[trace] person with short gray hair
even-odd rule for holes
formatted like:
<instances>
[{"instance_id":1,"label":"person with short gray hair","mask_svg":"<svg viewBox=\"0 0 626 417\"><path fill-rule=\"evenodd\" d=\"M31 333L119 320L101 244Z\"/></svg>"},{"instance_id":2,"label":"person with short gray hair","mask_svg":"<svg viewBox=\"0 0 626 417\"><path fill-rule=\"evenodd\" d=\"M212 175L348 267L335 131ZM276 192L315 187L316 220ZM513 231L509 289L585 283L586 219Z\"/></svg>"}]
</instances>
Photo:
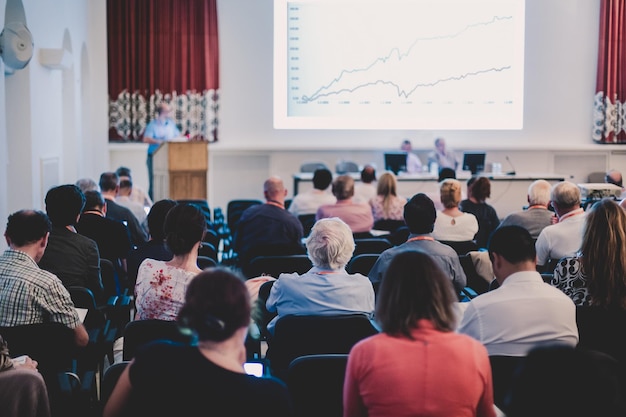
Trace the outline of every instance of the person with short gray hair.
<instances>
[{"instance_id":1,"label":"person with short gray hair","mask_svg":"<svg viewBox=\"0 0 626 417\"><path fill-rule=\"evenodd\" d=\"M528 207L524 210L509 214L502 222L500 226L518 225L528 230L532 238L536 240L543 229L556 221L555 213L549 210L551 186L547 180L539 179L530 184L527 195Z\"/></svg>"},{"instance_id":2,"label":"person with short gray hair","mask_svg":"<svg viewBox=\"0 0 626 417\"><path fill-rule=\"evenodd\" d=\"M577 185L568 181L562 181L553 186L551 192L551 203L558 217L558 223L544 228L539 235L536 242L537 258L537 270L550 272L556 262L560 259L567 256L574 256L581 246L585 217L585 213L581 205L581 192Z\"/></svg>"},{"instance_id":3,"label":"person with short gray hair","mask_svg":"<svg viewBox=\"0 0 626 417\"><path fill-rule=\"evenodd\" d=\"M348 274L345 268L352 256L355 246L351 230L345 222L336 217L318 220L313 227L310 235L306 241L308 255L313 265L309 271L301 275L297 273L282 273L273 285L266 303L267 310L272 313L276 312L277 316L268 324L268 330L272 332L276 322L281 317L291 315L319 315L323 316L361 313L371 317L374 311L374 289L368 278L360 274Z\"/></svg>"}]
</instances>

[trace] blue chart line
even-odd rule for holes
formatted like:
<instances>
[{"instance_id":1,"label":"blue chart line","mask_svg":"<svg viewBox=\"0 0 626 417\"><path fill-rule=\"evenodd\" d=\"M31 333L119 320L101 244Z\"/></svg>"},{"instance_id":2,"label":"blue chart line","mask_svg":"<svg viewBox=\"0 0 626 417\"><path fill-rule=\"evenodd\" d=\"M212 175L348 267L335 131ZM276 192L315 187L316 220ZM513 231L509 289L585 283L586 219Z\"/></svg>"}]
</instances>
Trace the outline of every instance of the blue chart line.
<instances>
[{"instance_id":1,"label":"blue chart line","mask_svg":"<svg viewBox=\"0 0 626 417\"><path fill-rule=\"evenodd\" d=\"M302 103L306 103L317 100L321 98L348 92L354 92L362 88L378 85L389 85L395 87L398 97L403 97L407 98L420 87L432 87L444 82L453 81L459 81L469 77L492 72L499 72L511 69L511 65L502 66L467 72L456 76L451 76L424 83L416 83L412 89L403 89L395 82L379 79L372 82L363 83L351 88L342 88L336 91L324 92L340 82L345 76L368 71L375 67L379 63L385 64L394 57L399 62L408 57L419 42L452 39L456 38L474 28L488 26L500 21L512 20L514 16L495 16L488 21L469 24L462 29L452 34L428 37L417 38L404 53L400 52L399 48L394 48L385 56L377 58L370 64L364 67L360 68L342 70L340 74L329 83L321 87L310 96L302 95L300 99Z\"/></svg>"}]
</instances>

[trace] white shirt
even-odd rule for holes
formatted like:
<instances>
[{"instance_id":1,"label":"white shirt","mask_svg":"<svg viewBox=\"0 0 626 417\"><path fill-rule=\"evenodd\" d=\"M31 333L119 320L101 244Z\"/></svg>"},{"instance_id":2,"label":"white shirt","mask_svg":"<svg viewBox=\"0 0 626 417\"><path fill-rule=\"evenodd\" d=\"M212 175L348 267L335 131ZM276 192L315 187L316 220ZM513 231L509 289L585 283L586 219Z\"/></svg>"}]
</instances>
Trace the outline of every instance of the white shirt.
<instances>
[{"instance_id":1,"label":"white shirt","mask_svg":"<svg viewBox=\"0 0 626 417\"><path fill-rule=\"evenodd\" d=\"M292 200L288 210L291 213L296 216L307 214L315 214L321 205L330 204L336 204L336 199L333 195L326 191L317 189L312 189L305 192L297 194Z\"/></svg>"},{"instance_id":2,"label":"white shirt","mask_svg":"<svg viewBox=\"0 0 626 417\"><path fill-rule=\"evenodd\" d=\"M539 235L536 242L537 260L537 265L546 265L549 260L558 260L563 257L574 256L581 247L584 227L586 215L582 208L580 208L568 213L559 220L559 223L545 227Z\"/></svg>"},{"instance_id":3,"label":"white shirt","mask_svg":"<svg viewBox=\"0 0 626 417\"><path fill-rule=\"evenodd\" d=\"M422 172L422 163L418 156L414 153L410 152L408 152L407 157L407 164L406 162L407 173L417 173Z\"/></svg>"},{"instance_id":4,"label":"white shirt","mask_svg":"<svg viewBox=\"0 0 626 417\"><path fill-rule=\"evenodd\" d=\"M484 344L490 355L525 356L532 348L559 343L575 347L579 340L576 319L576 308L572 300L560 290L544 282L539 273L532 271L525 271L515 273L506 278L498 289L480 295L470 301L464 313L457 331L469 335Z\"/></svg>"},{"instance_id":5,"label":"white shirt","mask_svg":"<svg viewBox=\"0 0 626 417\"><path fill-rule=\"evenodd\" d=\"M377 185L374 183L356 183L354 189L354 194L352 200L357 203L363 203L368 204L372 198L376 197L377 193Z\"/></svg>"},{"instance_id":6,"label":"white shirt","mask_svg":"<svg viewBox=\"0 0 626 417\"><path fill-rule=\"evenodd\" d=\"M475 216L470 213L463 213L461 216L455 217L450 216L439 211L437 214L433 232L433 237L438 240L451 241L466 241L473 240L478 230L478 222Z\"/></svg>"}]
</instances>

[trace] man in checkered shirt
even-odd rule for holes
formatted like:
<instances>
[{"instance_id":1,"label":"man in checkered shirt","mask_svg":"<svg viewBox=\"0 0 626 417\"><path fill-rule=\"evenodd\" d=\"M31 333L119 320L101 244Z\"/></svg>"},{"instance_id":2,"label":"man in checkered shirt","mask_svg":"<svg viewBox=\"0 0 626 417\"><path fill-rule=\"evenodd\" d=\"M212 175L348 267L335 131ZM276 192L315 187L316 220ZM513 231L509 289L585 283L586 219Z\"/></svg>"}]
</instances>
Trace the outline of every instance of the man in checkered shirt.
<instances>
[{"instance_id":1,"label":"man in checkered shirt","mask_svg":"<svg viewBox=\"0 0 626 417\"><path fill-rule=\"evenodd\" d=\"M74 330L75 344L80 347L86 346L89 340L89 336L80 321L69 293L58 278L53 274L38 267L37 263L43 255L47 245L51 224L46 213L30 210L21 210L9 216L5 234L6 241L9 247L0 258L0 327L11 327L48 322L58 322Z\"/></svg>"}]
</instances>

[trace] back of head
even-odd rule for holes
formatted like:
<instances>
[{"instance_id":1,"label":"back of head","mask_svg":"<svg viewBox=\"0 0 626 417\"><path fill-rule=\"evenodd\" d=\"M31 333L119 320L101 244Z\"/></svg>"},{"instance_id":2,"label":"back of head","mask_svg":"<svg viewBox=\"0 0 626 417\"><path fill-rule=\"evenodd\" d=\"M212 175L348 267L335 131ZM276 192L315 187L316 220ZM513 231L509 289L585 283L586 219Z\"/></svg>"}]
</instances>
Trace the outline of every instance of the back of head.
<instances>
[{"instance_id":1,"label":"back of head","mask_svg":"<svg viewBox=\"0 0 626 417\"><path fill-rule=\"evenodd\" d=\"M23 247L38 241L51 231L51 223L47 215L41 211L29 210L21 210L9 215L5 232L5 236L13 247Z\"/></svg>"},{"instance_id":2,"label":"back of head","mask_svg":"<svg viewBox=\"0 0 626 417\"><path fill-rule=\"evenodd\" d=\"M410 140L408 139L404 139L401 144L401 150L407 151L411 151L412 147L412 144Z\"/></svg>"},{"instance_id":3,"label":"back of head","mask_svg":"<svg viewBox=\"0 0 626 417\"><path fill-rule=\"evenodd\" d=\"M339 200L346 200L350 198L354 195L354 180L351 176L347 175L340 175L333 181L332 186L332 192L335 197Z\"/></svg>"},{"instance_id":4,"label":"back of head","mask_svg":"<svg viewBox=\"0 0 626 417\"><path fill-rule=\"evenodd\" d=\"M617 186L622 187L623 185L623 180L621 172L614 169L612 169L606 173L605 180L606 183L613 184Z\"/></svg>"},{"instance_id":5,"label":"back of head","mask_svg":"<svg viewBox=\"0 0 626 417\"><path fill-rule=\"evenodd\" d=\"M505 414L510 417L550 417L557 416L580 417L596 416L611 417L624 416L625 412L622 395L624 388L620 383L619 364L615 359L600 352L556 345L531 350L514 375L509 397L504 407Z\"/></svg>"},{"instance_id":6,"label":"back of head","mask_svg":"<svg viewBox=\"0 0 626 417\"><path fill-rule=\"evenodd\" d=\"M166 216L170 209L177 205L176 201L169 199L163 199L154 203L147 216L147 222L150 235L154 240L161 241L165 239L164 225Z\"/></svg>"},{"instance_id":7,"label":"back of head","mask_svg":"<svg viewBox=\"0 0 626 417\"><path fill-rule=\"evenodd\" d=\"M440 183L440 196L441 202L445 208L450 208L457 207L461 200L461 184L458 180L454 179L446 179Z\"/></svg>"},{"instance_id":8,"label":"back of head","mask_svg":"<svg viewBox=\"0 0 626 417\"><path fill-rule=\"evenodd\" d=\"M119 184L119 179L118 175L114 172L105 172L100 175L99 184L102 192L106 192L115 191Z\"/></svg>"},{"instance_id":9,"label":"back of head","mask_svg":"<svg viewBox=\"0 0 626 417\"><path fill-rule=\"evenodd\" d=\"M105 201L102 195L99 191L86 191L85 194L85 205L83 211L93 210L97 210L101 211L105 205Z\"/></svg>"},{"instance_id":10,"label":"back of head","mask_svg":"<svg viewBox=\"0 0 626 417\"><path fill-rule=\"evenodd\" d=\"M119 177L126 177L131 178L131 172L130 168L122 166L120 166L115 172L118 176Z\"/></svg>"},{"instance_id":11,"label":"back of head","mask_svg":"<svg viewBox=\"0 0 626 417\"><path fill-rule=\"evenodd\" d=\"M364 183L369 183L367 184L374 182L376 179L376 172L374 167L370 165L366 165L362 170L360 174L361 180Z\"/></svg>"},{"instance_id":12,"label":"back of head","mask_svg":"<svg viewBox=\"0 0 626 417\"><path fill-rule=\"evenodd\" d=\"M380 177L378 181L377 188L377 194L385 197L390 195L395 196L397 195L397 182L396 178L394 174L390 172L384 172Z\"/></svg>"},{"instance_id":13,"label":"back of head","mask_svg":"<svg viewBox=\"0 0 626 417\"><path fill-rule=\"evenodd\" d=\"M613 199L605 198L592 206L585 219L585 227L580 251L583 255L582 260L582 268L587 279L587 286L592 299L593 305L626 309L626 212Z\"/></svg>"},{"instance_id":14,"label":"back of head","mask_svg":"<svg viewBox=\"0 0 626 417\"><path fill-rule=\"evenodd\" d=\"M313 177L313 185L315 189L322 190L326 190L330 185L332 181L332 175L331 171L325 168L321 168L315 170Z\"/></svg>"},{"instance_id":15,"label":"back of head","mask_svg":"<svg viewBox=\"0 0 626 417\"><path fill-rule=\"evenodd\" d=\"M79 187L83 193L87 192L88 191L100 191L100 187L99 186L93 179L89 178L82 178L78 180L77 181L75 185Z\"/></svg>"},{"instance_id":16,"label":"back of head","mask_svg":"<svg viewBox=\"0 0 626 417\"><path fill-rule=\"evenodd\" d=\"M546 206L550 203L550 198L551 186L549 182L541 179L542 180L537 180L530 184L528 191L528 200L530 205L539 205Z\"/></svg>"},{"instance_id":17,"label":"back of head","mask_svg":"<svg viewBox=\"0 0 626 417\"><path fill-rule=\"evenodd\" d=\"M284 197L285 193L285 189L284 184L281 178L276 176L269 177L264 183L264 191L266 198L271 199L282 201Z\"/></svg>"},{"instance_id":18,"label":"back of head","mask_svg":"<svg viewBox=\"0 0 626 417\"><path fill-rule=\"evenodd\" d=\"M408 227L410 232L414 234L424 234L431 233L433 230L436 217L436 210L433 202L429 197L422 193L419 193L411 198L404 207L404 218L405 222Z\"/></svg>"},{"instance_id":19,"label":"back of head","mask_svg":"<svg viewBox=\"0 0 626 417\"><path fill-rule=\"evenodd\" d=\"M133 184L131 179L127 177L123 177L120 179L119 186L119 195L124 196L128 196L131 194L132 190Z\"/></svg>"},{"instance_id":20,"label":"back of head","mask_svg":"<svg viewBox=\"0 0 626 417\"><path fill-rule=\"evenodd\" d=\"M394 256L385 273L377 299L376 310L376 317L384 332L393 335L402 335L411 338L411 329L417 327L418 319L429 319L439 331L452 331L455 327L455 316L453 304L457 299L454 293L451 281L431 257L423 252L401 252Z\"/></svg>"},{"instance_id":21,"label":"back of head","mask_svg":"<svg viewBox=\"0 0 626 417\"><path fill-rule=\"evenodd\" d=\"M551 198L552 202L562 209L572 209L580 207L581 203L581 193L579 187L574 183L567 181L564 181L557 183L552 187L551 194Z\"/></svg>"},{"instance_id":22,"label":"back of head","mask_svg":"<svg viewBox=\"0 0 626 417\"><path fill-rule=\"evenodd\" d=\"M307 253L313 265L320 268L333 270L345 267L351 258L355 248L355 244L352 231L346 223L340 219L336 218L327 218L318 220L314 225L309 236L306 241Z\"/></svg>"},{"instance_id":23,"label":"back of head","mask_svg":"<svg viewBox=\"0 0 626 417\"><path fill-rule=\"evenodd\" d=\"M71 184L67 184L51 188L47 193L45 199L46 211L53 225L58 226L66 226L75 224L79 215L82 211L85 204L85 196L81 190L75 185Z\"/></svg>"},{"instance_id":24,"label":"back of head","mask_svg":"<svg viewBox=\"0 0 626 417\"><path fill-rule=\"evenodd\" d=\"M448 167L444 167L439 170L438 178L438 182L440 182L444 180L445 179L451 178L452 179L456 179L456 173L454 169Z\"/></svg>"},{"instance_id":25,"label":"back of head","mask_svg":"<svg viewBox=\"0 0 626 417\"><path fill-rule=\"evenodd\" d=\"M484 202L488 198L490 197L491 189L491 185L490 180L486 177L476 177L474 181L470 183L468 180L468 194L470 195L480 202Z\"/></svg>"},{"instance_id":26,"label":"back of head","mask_svg":"<svg viewBox=\"0 0 626 417\"><path fill-rule=\"evenodd\" d=\"M187 289L184 303L178 315L178 321L181 326L189 329L195 333L200 341L213 341L218 342L228 339L238 330L249 325L251 308L249 294L242 278L236 275L230 270L220 267L206 269L191 280Z\"/></svg>"},{"instance_id":27,"label":"back of head","mask_svg":"<svg viewBox=\"0 0 626 417\"><path fill-rule=\"evenodd\" d=\"M166 237L166 243L174 255L182 255L190 253L196 243L200 242L203 238L206 230L206 219L204 215L196 206L189 204L179 204L168 211L165 219L164 230Z\"/></svg>"},{"instance_id":28,"label":"back of head","mask_svg":"<svg viewBox=\"0 0 626 417\"><path fill-rule=\"evenodd\" d=\"M535 243L529 232L523 227L511 225L513 226L503 226L496 229L490 236L488 244L488 250L491 258L494 252L501 256L507 261L512 264L516 264L529 261L536 262L536 256Z\"/></svg>"}]
</instances>

